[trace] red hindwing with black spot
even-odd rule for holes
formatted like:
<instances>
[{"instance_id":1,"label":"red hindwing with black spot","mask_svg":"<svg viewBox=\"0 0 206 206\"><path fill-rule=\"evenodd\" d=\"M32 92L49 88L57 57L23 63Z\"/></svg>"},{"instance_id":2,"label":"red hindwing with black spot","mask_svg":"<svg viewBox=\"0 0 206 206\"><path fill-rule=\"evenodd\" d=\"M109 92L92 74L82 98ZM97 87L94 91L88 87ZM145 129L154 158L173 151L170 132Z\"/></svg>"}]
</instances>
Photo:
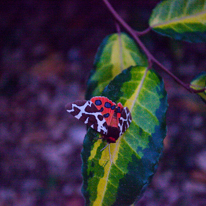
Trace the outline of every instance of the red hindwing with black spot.
<instances>
[{"instance_id":1,"label":"red hindwing with black spot","mask_svg":"<svg viewBox=\"0 0 206 206\"><path fill-rule=\"evenodd\" d=\"M86 124L102 134L102 138L106 140L107 140L108 143L113 143L126 131L130 124L132 120L131 114L128 108L127 107L123 107L121 103L116 104L107 98L106 97L98 96L99 97L94 97L89 101L84 100L80 101L76 101L72 103L70 103L66 105L66 110L76 118L82 121Z\"/></svg>"}]
</instances>

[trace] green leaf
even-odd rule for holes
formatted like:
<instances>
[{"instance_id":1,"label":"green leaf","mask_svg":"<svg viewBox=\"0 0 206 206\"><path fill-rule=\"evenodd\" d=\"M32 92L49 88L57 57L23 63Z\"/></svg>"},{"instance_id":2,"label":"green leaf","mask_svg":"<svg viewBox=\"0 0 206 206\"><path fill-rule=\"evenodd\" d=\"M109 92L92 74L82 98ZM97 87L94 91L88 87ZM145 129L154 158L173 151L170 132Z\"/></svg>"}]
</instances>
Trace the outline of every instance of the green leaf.
<instances>
[{"instance_id":1,"label":"green leaf","mask_svg":"<svg viewBox=\"0 0 206 206\"><path fill-rule=\"evenodd\" d=\"M206 42L206 0L165 0L156 6L156 7L153 11L149 21L149 23L153 30L163 35L166 35L170 37L174 38L178 40L184 40L192 42Z\"/></svg>"},{"instance_id":2,"label":"green leaf","mask_svg":"<svg viewBox=\"0 0 206 206\"><path fill-rule=\"evenodd\" d=\"M109 151L108 147L102 151L101 150L107 143L98 138L99 134L90 128L85 138L83 145L82 156L83 164L82 168L83 178L83 186L82 190L86 201L86 205L100 205L104 206L117 205L130 205L139 197L149 183L157 167L158 162L163 149L163 140L166 134L166 128L165 115L167 108L167 95L165 90L163 81L159 75L153 70L149 70L145 67L137 66L133 66L125 70L113 79L105 89L102 94L116 103L120 102L129 108L131 112L133 120L128 130L114 143L110 144L112 163L110 162Z\"/></svg>"},{"instance_id":3,"label":"green leaf","mask_svg":"<svg viewBox=\"0 0 206 206\"><path fill-rule=\"evenodd\" d=\"M190 86L192 89L199 90L206 88L206 72L202 72L194 78L191 82ZM202 99L206 104L206 90L203 92L197 93Z\"/></svg>"},{"instance_id":4,"label":"green leaf","mask_svg":"<svg viewBox=\"0 0 206 206\"><path fill-rule=\"evenodd\" d=\"M132 38L130 38L126 33L121 33L121 35L115 34L110 35L105 38L101 44L96 55L94 63L94 67L89 78L87 88L86 95L86 99L90 99L94 96L99 96L111 80L117 75L130 66L140 65L142 66L146 66L147 62L146 58L140 51L135 43Z\"/></svg>"}]
</instances>

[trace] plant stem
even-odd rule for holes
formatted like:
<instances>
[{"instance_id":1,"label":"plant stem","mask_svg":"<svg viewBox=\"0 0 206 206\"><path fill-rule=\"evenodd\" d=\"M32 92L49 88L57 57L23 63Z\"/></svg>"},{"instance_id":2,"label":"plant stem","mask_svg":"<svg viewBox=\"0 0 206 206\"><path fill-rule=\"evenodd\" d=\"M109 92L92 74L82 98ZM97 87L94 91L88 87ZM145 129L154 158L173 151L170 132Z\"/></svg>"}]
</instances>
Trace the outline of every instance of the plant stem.
<instances>
[{"instance_id":1,"label":"plant stem","mask_svg":"<svg viewBox=\"0 0 206 206\"><path fill-rule=\"evenodd\" d=\"M183 82L172 73L165 67L154 57L152 55L152 61L155 63L163 70L169 75L179 84L184 87L184 88L190 92L192 92L193 89L188 86L188 85Z\"/></svg>"},{"instance_id":2,"label":"plant stem","mask_svg":"<svg viewBox=\"0 0 206 206\"><path fill-rule=\"evenodd\" d=\"M115 22L116 29L118 34L121 35L121 31L119 23L116 21Z\"/></svg>"},{"instance_id":3,"label":"plant stem","mask_svg":"<svg viewBox=\"0 0 206 206\"><path fill-rule=\"evenodd\" d=\"M147 34L150 30L151 32L151 27L148 27L148 28L142 31L138 31L134 30L134 32L137 34L135 35L141 36Z\"/></svg>"},{"instance_id":4,"label":"plant stem","mask_svg":"<svg viewBox=\"0 0 206 206\"><path fill-rule=\"evenodd\" d=\"M148 58L149 61L151 59L150 54L146 47L144 45L136 35L136 34L132 28L124 21L114 9L111 5L107 0L103 0L106 5L107 6L109 10L112 14L118 23L119 22L128 32L136 41L145 53Z\"/></svg>"},{"instance_id":5,"label":"plant stem","mask_svg":"<svg viewBox=\"0 0 206 206\"><path fill-rule=\"evenodd\" d=\"M142 32L138 32L132 29L119 15L108 1L109 0L103 0L103 1L117 22L124 27L127 32L131 35L146 55L148 59L148 64L149 64L148 68L151 68L152 64L152 62L156 63L157 65L169 75L179 84L185 88L187 90L192 93L197 93L197 91L191 88L190 87L189 85L184 83L159 62L149 51L141 41L138 36L145 34L151 30L151 28L150 27L144 31ZM200 91L202 91L201 89Z\"/></svg>"}]
</instances>

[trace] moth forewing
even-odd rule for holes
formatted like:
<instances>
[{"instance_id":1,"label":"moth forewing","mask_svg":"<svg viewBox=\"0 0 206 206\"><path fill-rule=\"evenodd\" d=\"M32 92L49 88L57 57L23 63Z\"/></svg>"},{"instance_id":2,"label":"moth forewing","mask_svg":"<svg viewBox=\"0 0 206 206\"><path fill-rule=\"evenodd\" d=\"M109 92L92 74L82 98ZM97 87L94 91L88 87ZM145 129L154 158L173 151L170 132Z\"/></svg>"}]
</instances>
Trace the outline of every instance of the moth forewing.
<instances>
[{"instance_id":1,"label":"moth forewing","mask_svg":"<svg viewBox=\"0 0 206 206\"><path fill-rule=\"evenodd\" d=\"M67 112L68 112L74 116L74 117L83 122L87 125L91 127L102 134L102 135L106 135L108 131L107 126L107 124L101 113L91 101L81 100L71 103L67 104L66 107Z\"/></svg>"}]
</instances>

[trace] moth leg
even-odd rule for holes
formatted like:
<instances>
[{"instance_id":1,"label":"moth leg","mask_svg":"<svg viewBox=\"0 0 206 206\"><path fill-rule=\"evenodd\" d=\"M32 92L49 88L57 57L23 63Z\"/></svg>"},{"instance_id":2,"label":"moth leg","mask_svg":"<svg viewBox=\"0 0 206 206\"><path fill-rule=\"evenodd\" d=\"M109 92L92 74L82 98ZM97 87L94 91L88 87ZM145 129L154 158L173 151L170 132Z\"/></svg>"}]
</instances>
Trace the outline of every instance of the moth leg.
<instances>
[{"instance_id":1,"label":"moth leg","mask_svg":"<svg viewBox=\"0 0 206 206\"><path fill-rule=\"evenodd\" d=\"M108 145L109 147L108 146L109 150L110 161L112 165L112 161L110 149L110 143L106 143L108 144L99 151L103 151Z\"/></svg>"},{"instance_id":2,"label":"moth leg","mask_svg":"<svg viewBox=\"0 0 206 206\"><path fill-rule=\"evenodd\" d=\"M103 151L109 144L108 142L105 147L104 147L99 151Z\"/></svg>"}]
</instances>

